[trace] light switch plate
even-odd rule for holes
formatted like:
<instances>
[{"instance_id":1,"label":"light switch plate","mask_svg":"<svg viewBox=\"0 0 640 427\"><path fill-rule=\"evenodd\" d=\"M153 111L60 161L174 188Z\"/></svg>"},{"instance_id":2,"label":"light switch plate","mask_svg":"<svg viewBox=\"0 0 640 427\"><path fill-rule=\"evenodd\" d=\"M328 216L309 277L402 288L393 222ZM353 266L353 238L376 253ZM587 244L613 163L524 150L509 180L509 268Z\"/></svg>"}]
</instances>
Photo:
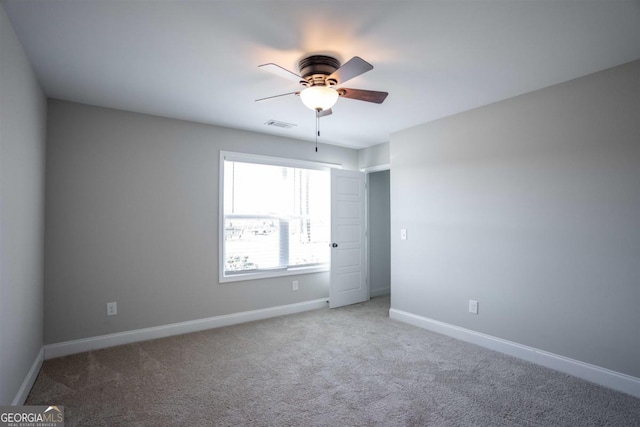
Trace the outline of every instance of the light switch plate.
<instances>
[{"instance_id":1,"label":"light switch plate","mask_svg":"<svg viewBox=\"0 0 640 427\"><path fill-rule=\"evenodd\" d=\"M400 232L400 236L401 240L407 240L407 230L405 229L401 229Z\"/></svg>"}]
</instances>

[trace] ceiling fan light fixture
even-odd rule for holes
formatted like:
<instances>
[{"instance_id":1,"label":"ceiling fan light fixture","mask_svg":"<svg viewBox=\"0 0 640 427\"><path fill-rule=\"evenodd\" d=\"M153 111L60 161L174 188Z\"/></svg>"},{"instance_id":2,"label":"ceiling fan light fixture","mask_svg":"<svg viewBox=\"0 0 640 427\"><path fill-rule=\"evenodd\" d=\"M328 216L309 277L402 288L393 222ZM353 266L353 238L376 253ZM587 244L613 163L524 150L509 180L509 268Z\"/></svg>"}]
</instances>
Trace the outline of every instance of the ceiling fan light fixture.
<instances>
[{"instance_id":1,"label":"ceiling fan light fixture","mask_svg":"<svg viewBox=\"0 0 640 427\"><path fill-rule=\"evenodd\" d=\"M316 111L322 111L327 110L333 107L339 98L339 93L334 89L327 86L319 85L317 86L311 86L306 88L300 92L300 97L304 105L310 109Z\"/></svg>"}]
</instances>

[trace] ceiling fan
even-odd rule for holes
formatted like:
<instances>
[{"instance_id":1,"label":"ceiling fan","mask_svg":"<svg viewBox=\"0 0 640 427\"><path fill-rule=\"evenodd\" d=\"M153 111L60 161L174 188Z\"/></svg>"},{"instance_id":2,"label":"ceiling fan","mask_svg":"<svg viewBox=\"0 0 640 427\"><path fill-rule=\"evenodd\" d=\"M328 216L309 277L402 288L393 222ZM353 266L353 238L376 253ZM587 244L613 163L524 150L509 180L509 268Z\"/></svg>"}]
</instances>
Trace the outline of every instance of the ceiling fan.
<instances>
[{"instance_id":1,"label":"ceiling fan","mask_svg":"<svg viewBox=\"0 0 640 427\"><path fill-rule=\"evenodd\" d=\"M299 75L273 63L262 64L258 67L277 75L297 82L305 88L300 91L291 92L259 99L255 102L259 102L290 95L299 95L304 105L315 111L318 118L332 114L332 108L340 97L381 104L389 94L385 92L338 87L351 79L371 70L373 66L356 55L345 63L341 65L339 61L331 56L321 55L313 55L304 58L298 62Z\"/></svg>"}]
</instances>

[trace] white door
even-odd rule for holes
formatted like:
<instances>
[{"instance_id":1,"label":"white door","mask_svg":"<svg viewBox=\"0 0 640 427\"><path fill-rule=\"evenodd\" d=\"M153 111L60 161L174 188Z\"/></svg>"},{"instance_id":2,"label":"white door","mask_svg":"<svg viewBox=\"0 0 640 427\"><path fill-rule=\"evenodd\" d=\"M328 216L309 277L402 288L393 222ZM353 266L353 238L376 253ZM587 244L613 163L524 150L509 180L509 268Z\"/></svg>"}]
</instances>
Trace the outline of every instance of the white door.
<instances>
[{"instance_id":1,"label":"white door","mask_svg":"<svg viewBox=\"0 0 640 427\"><path fill-rule=\"evenodd\" d=\"M369 300L369 291L366 279L365 209L365 174L357 171L348 171L331 169L331 261L330 284L330 309Z\"/></svg>"}]
</instances>

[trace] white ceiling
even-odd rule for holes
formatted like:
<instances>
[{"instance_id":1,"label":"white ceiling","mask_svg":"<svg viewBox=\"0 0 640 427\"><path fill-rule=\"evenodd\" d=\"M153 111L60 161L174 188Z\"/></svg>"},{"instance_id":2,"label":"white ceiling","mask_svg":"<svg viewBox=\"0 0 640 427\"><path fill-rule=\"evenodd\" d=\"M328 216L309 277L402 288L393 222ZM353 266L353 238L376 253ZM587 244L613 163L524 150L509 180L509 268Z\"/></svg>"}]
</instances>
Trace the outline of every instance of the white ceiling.
<instances>
[{"instance_id":1,"label":"white ceiling","mask_svg":"<svg viewBox=\"0 0 640 427\"><path fill-rule=\"evenodd\" d=\"M255 103L254 99L299 90L297 84L259 69L258 65L272 61L297 73L297 61L310 53L329 53L344 62L356 54L374 65L375 69L348 82L347 87L387 91L391 94L382 105L340 98L332 116L321 119L321 142L359 148L386 142L392 132L571 79L640 58L640 1L561 1L390 1L152 1L2 0L5 9L48 97L308 140L314 140L315 116L295 95L264 103ZM298 125L288 130L264 126L270 118Z\"/></svg>"}]
</instances>

